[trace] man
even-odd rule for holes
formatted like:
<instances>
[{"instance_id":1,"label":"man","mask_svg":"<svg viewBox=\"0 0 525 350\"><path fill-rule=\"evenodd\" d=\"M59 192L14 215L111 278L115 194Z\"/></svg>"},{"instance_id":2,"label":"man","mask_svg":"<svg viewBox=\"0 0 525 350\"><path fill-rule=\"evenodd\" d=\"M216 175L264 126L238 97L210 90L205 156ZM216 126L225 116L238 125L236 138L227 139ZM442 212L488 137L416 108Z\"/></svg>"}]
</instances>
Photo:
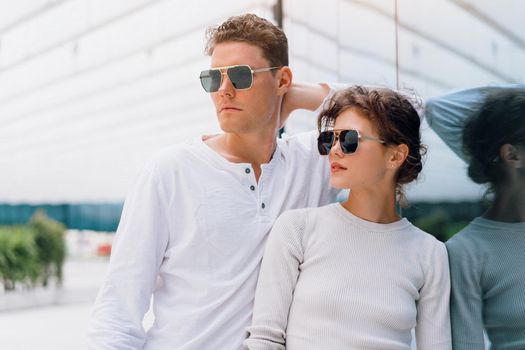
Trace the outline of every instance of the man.
<instances>
[{"instance_id":1,"label":"man","mask_svg":"<svg viewBox=\"0 0 525 350\"><path fill-rule=\"evenodd\" d=\"M287 40L285 34L270 22L250 14L230 18L221 25L208 31L207 53L211 56L211 69L201 72L201 85L211 96L223 134L202 137L165 150L150 162L127 198L113 248L108 275L95 303L89 335L89 349L147 349L164 350L241 349L246 327L250 322L257 277L267 235L279 214L288 209L323 205L335 201L336 192L328 186L329 168L326 159L320 158L316 149L316 131L278 140L277 134L290 112L298 108L317 109L329 91L329 87L315 84L292 85L292 74L288 64ZM142 323L152 295L155 323L146 335Z\"/></svg>"}]
</instances>

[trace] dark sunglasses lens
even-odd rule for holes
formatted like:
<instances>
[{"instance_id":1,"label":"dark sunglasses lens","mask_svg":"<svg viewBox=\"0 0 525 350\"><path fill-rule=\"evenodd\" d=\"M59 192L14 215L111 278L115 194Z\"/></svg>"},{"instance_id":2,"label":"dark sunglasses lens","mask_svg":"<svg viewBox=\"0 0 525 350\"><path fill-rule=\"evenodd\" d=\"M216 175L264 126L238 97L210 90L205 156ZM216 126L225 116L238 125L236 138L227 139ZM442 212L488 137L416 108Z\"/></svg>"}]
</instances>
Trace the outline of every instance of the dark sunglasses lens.
<instances>
[{"instance_id":1,"label":"dark sunglasses lens","mask_svg":"<svg viewBox=\"0 0 525 350\"><path fill-rule=\"evenodd\" d=\"M340 132L339 136L339 140L341 148L344 154L348 154L353 153L357 150L358 144L358 134L356 130L344 130Z\"/></svg>"},{"instance_id":2,"label":"dark sunglasses lens","mask_svg":"<svg viewBox=\"0 0 525 350\"><path fill-rule=\"evenodd\" d=\"M228 69L227 74L231 82L235 89L246 89L251 87L252 83L252 74L251 69L247 66L236 66Z\"/></svg>"},{"instance_id":3,"label":"dark sunglasses lens","mask_svg":"<svg viewBox=\"0 0 525 350\"><path fill-rule=\"evenodd\" d=\"M330 131L324 131L319 134L318 139L318 150L320 154L321 155L325 155L329 154L330 151L333 143L333 139L334 133Z\"/></svg>"},{"instance_id":4,"label":"dark sunglasses lens","mask_svg":"<svg viewBox=\"0 0 525 350\"><path fill-rule=\"evenodd\" d=\"M221 83L221 74L220 70L216 69L212 69L210 70L205 70L201 72L200 77L201 84L205 91L208 92L215 92L219 90Z\"/></svg>"}]
</instances>

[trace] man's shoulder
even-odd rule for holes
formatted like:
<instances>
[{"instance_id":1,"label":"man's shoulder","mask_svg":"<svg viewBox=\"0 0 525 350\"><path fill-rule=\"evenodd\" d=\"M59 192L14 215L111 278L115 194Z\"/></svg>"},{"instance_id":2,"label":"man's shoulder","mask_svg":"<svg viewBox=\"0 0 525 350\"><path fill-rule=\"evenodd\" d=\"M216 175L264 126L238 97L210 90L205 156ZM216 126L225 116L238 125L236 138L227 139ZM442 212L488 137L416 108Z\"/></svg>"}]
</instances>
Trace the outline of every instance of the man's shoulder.
<instances>
[{"instance_id":1,"label":"man's shoulder","mask_svg":"<svg viewBox=\"0 0 525 350\"><path fill-rule=\"evenodd\" d=\"M283 134L282 138L278 139L278 143L281 148L286 151L297 152L305 151L306 152L311 152L316 151L316 145L318 133L315 129L310 131L301 132L290 135L288 134Z\"/></svg>"},{"instance_id":2,"label":"man's shoulder","mask_svg":"<svg viewBox=\"0 0 525 350\"><path fill-rule=\"evenodd\" d=\"M192 140L185 140L185 141L172 145L162 148L155 153L152 158L158 161L168 161L181 158L184 158L188 156L188 153L191 149L191 144L195 142Z\"/></svg>"},{"instance_id":3,"label":"man's shoulder","mask_svg":"<svg viewBox=\"0 0 525 350\"><path fill-rule=\"evenodd\" d=\"M187 140L180 143L162 148L154 153L149 159L147 163L146 168L154 169L161 172L168 171L172 171L175 169L183 167L189 164L195 163L199 158L195 151L195 140Z\"/></svg>"},{"instance_id":4,"label":"man's shoulder","mask_svg":"<svg viewBox=\"0 0 525 350\"><path fill-rule=\"evenodd\" d=\"M290 134L285 132L279 140L282 142L298 142L310 140L315 139L317 138L318 132L317 130L308 130L304 131L296 132Z\"/></svg>"}]
</instances>

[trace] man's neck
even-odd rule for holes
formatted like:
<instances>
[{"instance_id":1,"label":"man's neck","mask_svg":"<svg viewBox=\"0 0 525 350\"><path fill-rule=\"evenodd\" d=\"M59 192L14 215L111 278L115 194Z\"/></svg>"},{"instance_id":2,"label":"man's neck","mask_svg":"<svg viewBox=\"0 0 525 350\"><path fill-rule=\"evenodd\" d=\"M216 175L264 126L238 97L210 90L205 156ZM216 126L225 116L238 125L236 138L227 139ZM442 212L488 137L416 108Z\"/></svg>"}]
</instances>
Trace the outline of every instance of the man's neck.
<instances>
[{"instance_id":1,"label":"man's neck","mask_svg":"<svg viewBox=\"0 0 525 350\"><path fill-rule=\"evenodd\" d=\"M276 148L276 132L267 132L265 133L255 133L239 134L229 133L221 134L205 140L207 145L224 158L233 163L251 163L257 180L258 181L261 174L261 165L269 163Z\"/></svg>"}]
</instances>

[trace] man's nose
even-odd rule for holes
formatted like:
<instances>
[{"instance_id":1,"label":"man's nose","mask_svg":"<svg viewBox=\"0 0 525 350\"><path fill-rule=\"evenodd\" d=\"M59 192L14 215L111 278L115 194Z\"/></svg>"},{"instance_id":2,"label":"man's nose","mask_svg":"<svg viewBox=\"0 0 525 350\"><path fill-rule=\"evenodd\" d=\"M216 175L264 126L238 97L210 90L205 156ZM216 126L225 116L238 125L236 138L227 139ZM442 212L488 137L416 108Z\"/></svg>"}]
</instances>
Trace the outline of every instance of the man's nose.
<instances>
[{"instance_id":1,"label":"man's nose","mask_svg":"<svg viewBox=\"0 0 525 350\"><path fill-rule=\"evenodd\" d=\"M220 86L218 92L229 93L231 94L234 93L235 89L226 72L221 72L222 76L222 78Z\"/></svg>"}]
</instances>

